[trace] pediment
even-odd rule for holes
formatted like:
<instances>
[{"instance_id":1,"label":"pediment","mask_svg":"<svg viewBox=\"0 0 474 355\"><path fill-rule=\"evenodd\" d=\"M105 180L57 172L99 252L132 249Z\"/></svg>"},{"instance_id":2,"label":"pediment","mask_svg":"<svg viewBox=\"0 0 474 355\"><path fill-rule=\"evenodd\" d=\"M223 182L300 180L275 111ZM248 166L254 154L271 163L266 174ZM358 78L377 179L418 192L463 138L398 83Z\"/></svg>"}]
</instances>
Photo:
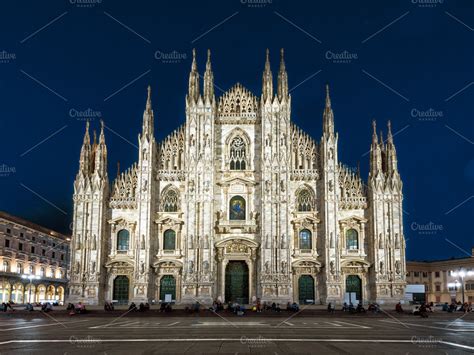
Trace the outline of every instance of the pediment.
<instances>
[{"instance_id":1,"label":"pediment","mask_svg":"<svg viewBox=\"0 0 474 355\"><path fill-rule=\"evenodd\" d=\"M254 181L244 177L232 177L218 183L218 185L223 186L229 186L235 184L242 184L246 186L256 186L258 183Z\"/></svg>"},{"instance_id":2,"label":"pediment","mask_svg":"<svg viewBox=\"0 0 474 355\"><path fill-rule=\"evenodd\" d=\"M174 217L168 216L163 216L163 217L156 219L154 222L158 224L171 225L179 225L184 223L182 220Z\"/></svg>"},{"instance_id":3,"label":"pediment","mask_svg":"<svg viewBox=\"0 0 474 355\"><path fill-rule=\"evenodd\" d=\"M361 267L368 268L372 265L369 262L363 259L348 259L341 261L341 267Z\"/></svg>"},{"instance_id":4,"label":"pediment","mask_svg":"<svg viewBox=\"0 0 474 355\"><path fill-rule=\"evenodd\" d=\"M109 225L110 224L125 225L136 225L136 221L134 221L130 219L128 219L122 216L118 216L118 217L108 220Z\"/></svg>"},{"instance_id":5,"label":"pediment","mask_svg":"<svg viewBox=\"0 0 474 355\"><path fill-rule=\"evenodd\" d=\"M362 217L354 215L351 216L343 219L341 219L340 218L339 223L349 223L355 221L365 223L369 222L368 221L368 220Z\"/></svg>"},{"instance_id":6,"label":"pediment","mask_svg":"<svg viewBox=\"0 0 474 355\"><path fill-rule=\"evenodd\" d=\"M260 244L248 238L244 238L244 237L237 238L231 237L232 238L227 238L216 243L215 246L217 248L221 247L225 247L232 244L243 244L248 246L257 248Z\"/></svg>"}]
</instances>

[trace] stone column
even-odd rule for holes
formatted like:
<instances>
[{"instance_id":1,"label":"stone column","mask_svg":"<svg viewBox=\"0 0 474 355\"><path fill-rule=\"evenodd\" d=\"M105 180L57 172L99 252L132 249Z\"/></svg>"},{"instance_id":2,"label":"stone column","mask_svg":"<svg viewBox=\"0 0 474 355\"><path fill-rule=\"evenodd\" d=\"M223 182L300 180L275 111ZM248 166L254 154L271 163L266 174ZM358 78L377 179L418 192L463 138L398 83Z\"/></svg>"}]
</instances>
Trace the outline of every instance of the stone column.
<instances>
[{"instance_id":1,"label":"stone column","mask_svg":"<svg viewBox=\"0 0 474 355\"><path fill-rule=\"evenodd\" d=\"M360 237L361 241L361 248L362 254L364 254L366 253L365 248L365 223L363 222L361 222L361 233Z\"/></svg>"}]
</instances>

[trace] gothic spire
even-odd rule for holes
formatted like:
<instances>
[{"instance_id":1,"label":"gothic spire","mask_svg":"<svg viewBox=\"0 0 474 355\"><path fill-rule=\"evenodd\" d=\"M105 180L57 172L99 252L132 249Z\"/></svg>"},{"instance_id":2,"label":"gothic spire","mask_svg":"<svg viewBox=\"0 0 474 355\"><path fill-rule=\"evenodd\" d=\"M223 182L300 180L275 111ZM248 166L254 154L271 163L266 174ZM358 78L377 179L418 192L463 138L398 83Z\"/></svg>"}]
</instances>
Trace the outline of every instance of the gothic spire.
<instances>
[{"instance_id":1,"label":"gothic spire","mask_svg":"<svg viewBox=\"0 0 474 355\"><path fill-rule=\"evenodd\" d=\"M268 98L269 99L272 100L273 96L273 81L272 74L270 66L269 54L269 50L267 47L266 54L265 68L262 77L262 90L263 102L266 102Z\"/></svg>"},{"instance_id":2,"label":"gothic spire","mask_svg":"<svg viewBox=\"0 0 474 355\"><path fill-rule=\"evenodd\" d=\"M278 77L278 99L281 101L287 98L289 93L288 90L288 78L285 65L284 56L284 49L282 48L280 53L280 67Z\"/></svg>"},{"instance_id":3,"label":"gothic spire","mask_svg":"<svg viewBox=\"0 0 474 355\"><path fill-rule=\"evenodd\" d=\"M199 95L199 74L197 68L196 56L196 52L194 48L192 52L193 54L193 59L192 63L191 70L189 77L188 97L191 101L195 103L198 99Z\"/></svg>"},{"instance_id":4,"label":"gothic spire","mask_svg":"<svg viewBox=\"0 0 474 355\"><path fill-rule=\"evenodd\" d=\"M372 122L373 131L372 136L372 147L376 147L378 143L378 139L376 129L376 122L374 119Z\"/></svg>"},{"instance_id":5,"label":"gothic spire","mask_svg":"<svg viewBox=\"0 0 474 355\"><path fill-rule=\"evenodd\" d=\"M105 142L104 127L104 121L102 120L100 121L101 125L101 129L99 137L99 144L104 144L105 146Z\"/></svg>"},{"instance_id":6,"label":"gothic spire","mask_svg":"<svg viewBox=\"0 0 474 355\"><path fill-rule=\"evenodd\" d=\"M101 119L101 129L99 137L99 141L98 144L95 144L94 151L94 173L96 173L101 177L105 177L107 174L107 150L105 142L104 127L104 123ZM94 140L95 142L95 137Z\"/></svg>"},{"instance_id":7,"label":"gothic spire","mask_svg":"<svg viewBox=\"0 0 474 355\"><path fill-rule=\"evenodd\" d=\"M204 99L205 101L209 100L211 103L214 99L214 81L213 74L211 66L211 53L210 49L208 49L207 56L206 68L204 76Z\"/></svg>"},{"instance_id":8,"label":"gothic spire","mask_svg":"<svg viewBox=\"0 0 474 355\"><path fill-rule=\"evenodd\" d=\"M145 109L143 115L142 132L142 136L146 136L149 138L153 137L154 131L154 116L152 107L151 96L151 86L149 85L147 89L147 97Z\"/></svg>"},{"instance_id":9,"label":"gothic spire","mask_svg":"<svg viewBox=\"0 0 474 355\"><path fill-rule=\"evenodd\" d=\"M395 146L393 141L393 137L391 128L391 124L390 119L387 124L388 128L387 147L386 146L387 164L387 169L389 174L397 173L398 172L397 161L397 156Z\"/></svg>"},{"instance_id":10,"label":"gothic spire","mask_svg":"<svg viewBox=\"0 0 474 355\"><path fill-rule=\"evenodd\" d=\"M373 120L372 125L373 129L372 138L372 142L370 152L370 169L369 176L375 177L380 173L382 172L382 157L381 148L379 144L377 135L376 130L376 122L377 121Z\"/></svg>"},{"instance_id":11,"label":"gothic spire","mask_svg":"<svg viewBox=\"0 0 474 355\"><path fill-rule=\"evenodd\" d=\"M89 121L86 122L86 127L83 142L83 144L81 148L79 165L80 165L79 169L84 175L88 175L89 173L90 162L91 148L89 130Z\"/></svg>"},{"instance_id":12,"label":"gothic spire","mask_svg":"<svg viewBox=\"0 0 474 355\"><path fill-rule=\"evenodd\" d=\"M326 92L325 107L323 115L323 134L329 136L334 134L334 118L333 111L331 106L331 102L329 90L329 86L327 83L326 88Z\"/></svg>"}]
</instances>

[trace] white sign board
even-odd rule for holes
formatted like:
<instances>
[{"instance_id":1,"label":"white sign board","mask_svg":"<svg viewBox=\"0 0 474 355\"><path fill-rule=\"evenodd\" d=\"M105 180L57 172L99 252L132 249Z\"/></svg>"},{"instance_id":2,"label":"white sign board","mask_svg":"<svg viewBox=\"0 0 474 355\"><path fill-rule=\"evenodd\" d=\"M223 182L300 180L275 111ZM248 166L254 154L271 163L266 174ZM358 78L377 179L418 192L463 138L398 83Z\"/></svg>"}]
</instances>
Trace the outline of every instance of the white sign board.
<instances>
[{"instance_id":1,"label":"white sign board","mask_svg":"<svg viewBox=\"0 0 474 355\"><path fill-rule=\"evenodd\" d=\"M168 303L172 302L172 295L170 294L165 294L165 302Z\"/></svg>"}]
</instances>

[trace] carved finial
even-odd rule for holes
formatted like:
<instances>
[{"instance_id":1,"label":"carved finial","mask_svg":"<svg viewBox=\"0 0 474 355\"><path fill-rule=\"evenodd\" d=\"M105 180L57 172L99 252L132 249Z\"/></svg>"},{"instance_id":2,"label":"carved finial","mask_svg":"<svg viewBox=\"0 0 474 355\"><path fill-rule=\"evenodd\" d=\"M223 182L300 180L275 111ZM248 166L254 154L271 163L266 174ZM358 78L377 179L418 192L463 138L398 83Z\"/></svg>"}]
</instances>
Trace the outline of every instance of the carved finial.
<instances>
[{"instance_id":1,"label":"carved finial","mask_svg":"<svg viewBox=\"0 0 474 355\"><path fill-rule=\"evenodd\" d=\"M284 71L285 69L284 53L284 49L282 48L281 47L280 54L280 71Z\"/></svg>"},{"instance_id":2,"label":"carved finial","mask_svg":"<svg viewBox=\"0 0 474 355\"><path fill-rule=\"evenodd\" d=\"M192 71L196 71L197 69L196 55L196 51L195 48L193 48L192 53L193 57L192 66Z\"/></svg>"},{"instance_id":3,"label":"carved finial","mask_svg":"<svg viewBox=\"0 0 474 355\"><path fill-rule=\"evenodd\" d=\"M105 144L104 125L105 127L104 122L102 119L100 120L101 128L99 139L99 143L104 144Z\"/></svg>"},{"instance_id":4,"label":"carved finial","mask_svg":"<svg viewBox=\"0 0 474 355\"><path fill-rule=\"evenodd\" d=\"M150 110L152 106L151 99L151 87L152 86L148 85L147 90L147 94L146 109L149 110Z\"/></svg>"},{"instance_id":5,"label":"carved finial","mask_svg":"<svg viewBox=\"0 0 474 355\"><path fill-rule=\"evenodd\" d=\"M86 144L90 144L89 126L89 121L86 121L86 125L84 137L83 143Z\"/></svg>"},{"instance_id":6,"label":"carved finial","mask_svg":"<svg viewBox=\"0 0 474 355\"><path fill-rule=\"evenodd\" d=\"M389 119L387 123L388 131L388 137L387 139L389 143L393 143L393 139L391 127L391 122Z\"/></svg>"},{"instance_id":7,"label":"carved finial","mask_svg":"<svg viewBox=\"0 0 474 355\"><path fill-rule=\"evenodd\" d=\"M329 90L329 84L326 84L326 107L331 107L330 93Z\"/></svg>"}]
</instances>

